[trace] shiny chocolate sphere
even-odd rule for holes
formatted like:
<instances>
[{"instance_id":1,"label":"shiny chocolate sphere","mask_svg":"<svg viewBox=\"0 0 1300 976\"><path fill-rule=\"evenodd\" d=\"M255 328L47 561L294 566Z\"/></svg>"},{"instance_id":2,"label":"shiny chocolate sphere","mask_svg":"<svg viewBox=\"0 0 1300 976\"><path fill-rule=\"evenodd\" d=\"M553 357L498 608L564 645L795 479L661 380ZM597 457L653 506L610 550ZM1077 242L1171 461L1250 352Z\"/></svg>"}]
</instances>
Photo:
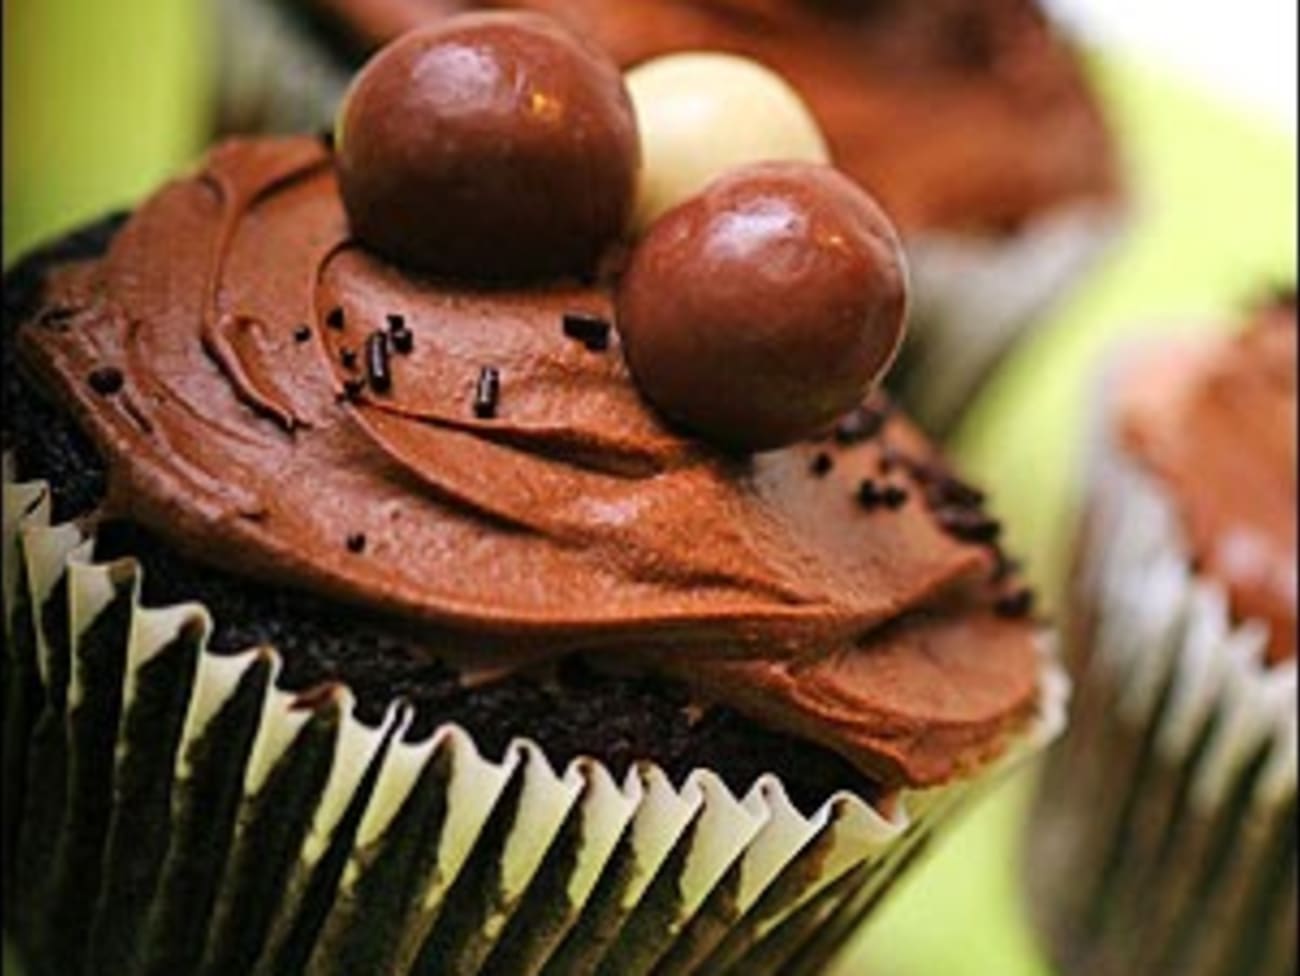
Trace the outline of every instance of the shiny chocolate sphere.
<instances>
[{"instance_id":1,"label":"shiny chocolate sphere","mask_svg":"<svg viewBox=\"0 0 1300 976\"><path fill-rule=\"evenodd\" d=\"M403 35L377 53L355 78L340 108L335 134L339 188L356 239L395 263L435 274L483 280L520 279L590 272L605 249L621 235L631 214L640 155L635 117L619 70L607 56L547 18L534 14L492 13L451 17Z\"/></svg>"},{"instance_id":2,"label":"shiny chocolate sphere","mask_svg":"<svg viewBox=\"0 0 1300 976\"><path fill-rule=\"evenodd\" d=\"M889 367L903 337L906 302L906 268L898 236L881 210L857 184L831 167L812 163L774 162L743 166L724 175L659 219L636 245L617 292L617 326L631 371L642 393L667 417L711 441L740 450L769 450L815 434L859 403Z\"/></svg>"}]
</instances>

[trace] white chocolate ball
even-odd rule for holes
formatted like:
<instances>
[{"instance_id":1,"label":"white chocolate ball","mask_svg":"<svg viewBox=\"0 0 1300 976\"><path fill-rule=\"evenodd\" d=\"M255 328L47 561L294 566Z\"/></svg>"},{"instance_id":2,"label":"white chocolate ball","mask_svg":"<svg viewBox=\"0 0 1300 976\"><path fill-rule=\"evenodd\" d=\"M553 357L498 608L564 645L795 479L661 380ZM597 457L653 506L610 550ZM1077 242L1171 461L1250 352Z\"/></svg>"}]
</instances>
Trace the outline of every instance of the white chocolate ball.
<instances>
[{"instance_id":1,"label":"white chocolate ball","mask_svg":"<svg viewBox=\"0 0 1300 976\"><path fill-rule=\"evenodd\" d=\"M625 78L639 124L643 157L634 221L638 234L665 211L699 192L712 179L741 164L774 160L790 160L825 163L830 157L820 128L800 96L779 75L751 59L720 53L684 53L653 59L628 72Z\"/></svg>"}]
</instances>

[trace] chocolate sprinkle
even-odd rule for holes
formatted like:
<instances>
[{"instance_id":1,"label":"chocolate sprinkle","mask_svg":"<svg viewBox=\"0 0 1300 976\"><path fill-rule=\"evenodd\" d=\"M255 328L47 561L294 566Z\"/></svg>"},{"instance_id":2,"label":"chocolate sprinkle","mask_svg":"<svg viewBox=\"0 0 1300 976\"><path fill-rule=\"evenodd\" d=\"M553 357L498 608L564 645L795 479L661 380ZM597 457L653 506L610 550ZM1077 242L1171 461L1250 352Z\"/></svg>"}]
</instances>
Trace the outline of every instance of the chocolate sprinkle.
<instances>
[{"instance_id":1,"label":"chocolate sprinkle","mask_svg":"<svg viewBox=\"0 0 1300 976\"><path fill-rule=\"evenodd\" d=\"M343 385L344 391L343 395L345 400L352 401L356 401L364 388L364 381L358 377L350 377L345 379Z\"/></svg>"},{"instance_id":2,"label":"chocolate sprinkle","mask_svg":"<svg viewBox=\"0 0 1300 976\"><path fill-rule=\"evenodd\" d=\"M978 510L970 508L947 507L937 509L935 513L940 524L949 534L962 541L973 543L991 544L997 541L1001 531L1001 527L998 521Z\"/></svg>"},{"instance_id":3,"label":"chocolate sprinkle","mask_svg":"<svg viewBox=\"0 0 1300 976\"><path fill-rule=\"evenodd\" d=\"M880 408L864 405L855 409L840 420L836 426L834 435L837 442L843 445L850 445L869 440L877 435L883 428L888 416L888 408Z\"/></svg>"},{"instance_id":4,"label":"chocolate sprinkle","mask_svg":"<svg viewBox=\"0 0 1300 976\"><path fill-rule=\"evenodd\" d=\"M881 500L886 507L890 509L898 509L905 503L908 497L907 491L898 485L889 484L884 487L880 495Z\"/></svg>"},{"instance_id":5,"label":"chocolate sprinkle","mask_svg":"<svg viewBox=\"0 0 1300 976\"><path fill-rule=\"evenodd\" d=\"M998 598L994 605L994 611L998 616L1010 619L1017 619L1026 617L1032 612L1034 604L1034 592L1026 586Z\"/></svg>"},{"instance_id":6,"label":"chocolate sprinkle","mask_svg":"<svg viewBox=\"0 0 1300 976\"><path fill-rule=\"evenodd\" d=\"M326 317L326 324L331 328L337 330L343 330L345 323L345 317L343 309L337 306L330 310Z\"/></svg>"},{"instance_id":7,"label":"chocolate sprinkle","mask_svg":"<svg viewBox=\"0 0 1300 976\"><path fill-rule=\"evenodd\" d=\"M347 548L354 553L360 553L365 549L367 540L365 534L359 532L348 535L346 542Z\"/></svg>"},{"instance_id":8,"label":"chocolate sprinkle","mask_svg":"<svg viewBox=\"0 0 1300 976\"><path fill-rule=\"evenodd\" d=\"M927 499L935 508L948 506L967 507L977 507L984 504L986 497L982 491L941 469L932 468L923 473L922 477L926 482L926 491Z\"/></svg>"},{"instance_id":9,"label":"chocolate sprinkle","mask_svg":"<svg viewBox=\"0 0 1300 976\"><path fill-rule=\"evenodd\" d=\"M344 368L351 370L356 368L357 362L357 354L356 350L348 347L344 347L339 349L339 355L340 361Z\"/></svg>"},{"instance_id":10,"label":"chocolate sprinkle","mask_svg":"<svg viewBox=\"0 0 1300 976\"><path fill-rule=\"evenodd\" d=\"M906 501L908 497L907 491L898 485L891 484L879 485L873 479L867 478L860 482L857 493L857 500L864 508L871 509L881 506L893 510L900 508Z\"/></svg>"},{"instance_id":11,"label":"chocolate sprinkle","mask_svg":"<svg viewBox=\"0 0 1300 976\"><path fill-rule=\"evenodd\" d=\"M1020 571L1021 567L1020 561L1008 556L999 550L995 553L996 559L991 578L993 582L1002 582Z\"/></svg>"},{"instance_id":12,"label":"chocolate sprinkle","mask_svg":"<svg viewBox=\"0 0 1300 976\"><path fill-rule=\"evenodd\" d=\"M500 378L499 371L494 367L486 366L481 369L476 385L473 406L474 415L481 419L490 419L495 417L499 400L500 386Z\"/></svg>"},{"instance_id":13,"label":"chocolate sprinkle","mask_svg":"<svg viewBox=\"0 0 1300 976\"><path fill-rule=\"evenodd\" d=\"M994 557L989 582L996 585L1005 583L1019 573L1020 565L1000 548L1001 524L984 511L985 493L956 476L939 458L913 456L886 442L881 442L878 469L884 475L896 470L903 472L912 480L937 523L949 535L958 541L988 548ZM860 483L857 495L859 503L867 509L883 506L893 509L901 507L909 496L908 490L899 484L883 484L869 478ZM994 611L1004 617L1023 617L1032 613L1034 593L1029 587L1021 587L996 597ZM859 412L846 418L852 437L862 437L863 418ZM837 430L836 438L843 442L846 436Z\"/></svg>"},{"instance_id":14,"label":"chocolate sprinkle","mask_svg":"<svg viewBox=\"0 0 1300 976\"><path fill-rule=\"evenodd\" d=\"M602 351L608 348L611 327L609 322L602 317L586 313L568 312L563 315L563 331L566 336L580 342L590 351Z\"/></svg>"},{"instance_id":15,"label":"chocolate sprinkle","mask_svg":"<svg viewBox=\"0 0 1300 976\"><path fill-rule=\"evenodd\" d=\"M407 328L404 315L396 313L389 313L386 318L392 346L399 354L406 354L412 351L413 345L413 333Z\"/></svg>"},{"instance_id":16,"label":"chocolate sprinkle","mask_svg":"<svg viewBox=\"0 0 1300 976\"><path fill-rule=\"evenodd\" d=\"M389 335L379 329L367 336L365 343L365 358L366 370L370 385L377 393L385 393L391 389L392 381L389 363Z\"/></svg>"},{"instance_id":17,"label":"chocolate sprinkle","mask_svg":"<svg viewBox=\"0 0 1300 976\"><path fill-rule=\"evenodd\" d=\"M868 509L872 509L880 505L883 501L882 493L874 480L867 478L860 482L856 495L859 504Z\"/></svg>"},{"instance_id":18,"label":"chocolate sprinkle","mask_svg":"<svg viewBox=\"0 0 1300 976\"><path fill-rule=\"evenodd\" d=\"M110 366L93 369L88 376L88 382L93 391L102 396L110 396L120 391L124 384L124 376L120 369Z\"/></svg>"},{"instance_id":19,"label":"chocolate sprinkle","mask_svg":"<svg viewBox=\"0 0 1300 976\"><path fill-rule=\"evenodd\" d=\"M293 336L294 340L299 343L304 343L310 340L311 334L311 330L310 326L304 323L299 325L294 329Z\"/></svg>"},{"instance_id":20,"label":"chocolate sprinkle","mask_svg":"<svg viewBox=\"0 0 1300 976\"><path fill-rule=\"evenodd\" d=\"M813 475L820 477L829 473L833 467L833 460L829 454L825 452L818 452L810 464L810 470Z\"/></svg>"}]
</instances>

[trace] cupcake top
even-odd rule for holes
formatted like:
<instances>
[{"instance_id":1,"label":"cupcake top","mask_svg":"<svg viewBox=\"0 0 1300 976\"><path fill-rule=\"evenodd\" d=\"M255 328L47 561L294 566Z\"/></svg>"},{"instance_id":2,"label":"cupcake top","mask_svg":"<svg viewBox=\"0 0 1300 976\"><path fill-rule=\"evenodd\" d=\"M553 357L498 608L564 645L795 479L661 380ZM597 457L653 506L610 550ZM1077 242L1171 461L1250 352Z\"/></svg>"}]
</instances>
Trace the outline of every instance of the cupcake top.
<instances>
[{"instance_id":1,"label":"cupcake top","mask_svg":"<svg viewBox=\"0 0 1300 976\"><path fill-rule=\"evenodd\" d=\"M1117 164L1108 131L1073 56L1031 0L931 0L921 3L844 0L658 0L633 4L603 0L297 0L326 22L353 53L364 53L432 17L467 9L522 8L546 12L596 39L626 68L669 53L697 50L726 52L756 59L785 76L804 97L824 129L836 164L872 191L905 233L934 228L989 234L1011 232L1036 215L1060 205L1087 200L1112 201L1118 192Z\"/></svg>"},{"instance_id":2,"label":"cupcake top","mask_svg":"<svg viewBox=\"0 0 1300 976\"><path fill-rule=\"evenodd\" d=\"M446 235L502 235L501 215L532 213L539 191L566 200L563 182L483 180L465 208L465 176L506 145L542 166L590 149L592 125L536 142L508 128L473 143L446 134L483 128L500 105L458 84L431 92L414 132L441 131L449 152L467 155L435 179L408 158L436 150L438 139L396 138L389 154L364 161L354 141L389 138L385 113L367 114L366 92L384 89L384 70L425 78L446 34L400 41L384 64L358 78L338 153L315 138L233 141L213 150L198 172L165 187L136 211L102 259L63 268L50 283L46 308L19 330L19 354L46 389L71 407L107 461L109 488L103 514L136 520L191 557L262 581L314 591L386 616L475 683L580 653L597 666L648 671L685 681L706 697L838 750L884 786L938 784L994 756L1034 712L1040 672L1030 597L997 547L999 524L982 512L982 494L953 476L922 437L875 393L835 424L824 411L857 388L860 397L898 342L897 242L858 188L827 170L764 166L732 176L668 214L626 258L616 238L594 264L556 273L547 229L527 226L509 243L511 276L494 275L489 238L461 247ZM515 76L537 44L572 68L588 56L535 22L483 20L456 25L477 39L468 77L500 79L531 117L567 118L556 71ZM819 363L859 355L836 317L844 313L869 335L861 366L832 399L798 381ZM355 215L401 211L395 185L428 220L457 216L424 234L417 220L378 251ZM723 330L693 352L680 318L700 315L696 335ZM728 368L725 403L695 395ZM743 399L765 436L745 442ZM846 275L881 301L841 296ZM753 301L773 287L790 298L784 309ZM638 320L624 335L620 312ZM629 370L627 342L640 349Z\"/></svg>"},{"instance_id":3,"label":"cupcake top","mask_svg":"<svg viewBox=\"0 0 1300 976\"><path fill-rule=\"evenodd\" d=\"M1255 308L1238 335L1228 339L1192 340L1179 344L1164 343L1125 369L1121 379L1120 432L1124 448L1158 478L1176 504L1198 572L1224 585L1237 618L1261 620L1270 626L1269 662L1275 664L1294 659L1296 653L1297 551L1297 324L1294 292Z\"/></svg>"}]
</instances>

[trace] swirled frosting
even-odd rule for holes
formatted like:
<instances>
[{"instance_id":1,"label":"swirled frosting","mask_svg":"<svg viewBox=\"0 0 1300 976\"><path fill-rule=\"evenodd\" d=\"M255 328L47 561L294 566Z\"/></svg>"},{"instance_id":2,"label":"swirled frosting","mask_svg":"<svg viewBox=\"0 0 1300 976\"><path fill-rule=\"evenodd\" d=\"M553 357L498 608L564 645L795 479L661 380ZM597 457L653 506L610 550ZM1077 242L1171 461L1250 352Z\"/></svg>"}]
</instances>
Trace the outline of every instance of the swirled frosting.
<instances>
[{"instance_id":1,"label":"swirled frosting","mask_svg":"<svg viewBox=\"0 0 1300 976\"><path fill-rule=\"evenodd\" d=\"M1163 344L1124 372L1119 420L1125 447L1165 484L1178 510L1198 571L1224 585L1236 616L1264 621L1270 628L1269 661L1276 663L1296 657L1297 563L1297 329L1294 296L1257 309L1241 334L1230 339Z\"/></svg>"},{"instance_id":2,"label":"swirled frosting","mask_svg":"<svg viewBox=\"0 0 1300 976\"><path fill-rule=\"evenodd\" d=\"M609 281L492 289L411 276L351 242L328 151L317 140L301 139L230 142L214 150L198 173L170 184L137 210L103 259L62 269L47 298L71 313L22 327L19 351L42 385L71 406L108 461L110 513L138 520L188 554L271 584L307 588L386 614L425 636L428 652L476 669L525 668L563 653L680 678L710 697L839 750L884 783L938 783L996 753L1033 710L1038 679L1034 627L1008 597L993 524L968 506L973 489L935 475L937 460L908 423L892 415L873 437L847 428L836 438L751 457L732 457L668 428L631 383L614 333L606 348L565 335L565 314L612 318ZM384 383L366 359L391 321L399 321L410 342L391 343ZM496 394L483 410L483 376L495 370Z\"/></svg>"},{"instance_id":3,"label":"swirled frosting","mask_svg":"<svg viewBox=\"0 0 1300 976\"><path fill-rule=\"evenodd\" d=\"M635 4L606 0L296 0L337 27L336 34L359 55L430 19L470 9L521 8L545 13L590 36L626 68L665 54L695 50L721 51L753 58L776 70L803 95L828 138L835 164L866 186L905 233L933 227L982 233L1012 230L1035 215L1067 202L1114 200L1119 191L1116 159L1106 125L1069 48L1054 33L1032 0L643 0Z\"/></svg>"}]
</instances>

